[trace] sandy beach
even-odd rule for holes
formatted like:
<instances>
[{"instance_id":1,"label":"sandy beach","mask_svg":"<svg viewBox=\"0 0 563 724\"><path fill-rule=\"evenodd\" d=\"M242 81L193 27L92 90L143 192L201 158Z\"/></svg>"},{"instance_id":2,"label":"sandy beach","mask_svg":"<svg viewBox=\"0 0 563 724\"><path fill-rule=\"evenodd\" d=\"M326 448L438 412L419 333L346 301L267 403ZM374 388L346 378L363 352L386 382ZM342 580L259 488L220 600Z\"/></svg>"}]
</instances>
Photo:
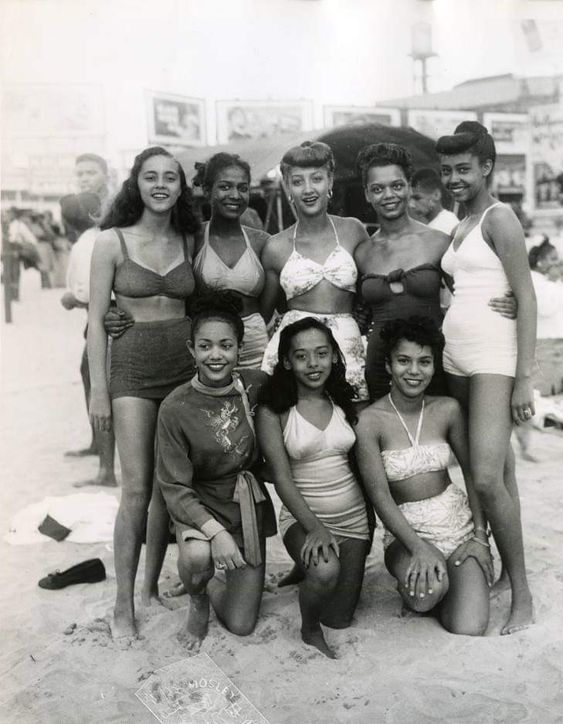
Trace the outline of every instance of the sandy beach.
<instances>
[{"instance_id":1,"label":"sandy beach","mask_svg":"<svg viewBox=\"0 0 563 724\"><path fill-rule=\"evenodd\" d=\"M433 618L401 614L402 606L392 580L383 567L380 528L370 554L363 591L353 625L347 630L327 632L340 657L333 662L300 641L297 588L275 589L275 578L288 568L288 559L278 538L269 541L267 587L256 632L243 639L229 633L212 617L210 632L201 648L271 724L352 722L398 724L436 722L548 724L563 721L563 627L560 613L563 596L562 435L533 431L533 448L541 462L531 463L517 457L528 572L535 601L536 623L530 629L505 638L498 635L508 612L508 595L502 594L493 599L490 625L485 638L448 635ZM140 639L123 651L112 642L106 620L115 592L112 543L41 542L14 546L3 540L15 513L48 496L76 495L73 483L95 475L95 458L65 459L64 451L86 445L89 433L78 369L83 342L84 312L66 312L59 303L62 290L41 290L37 273L30 271L23 275L21 302L13 305L14 324L0 326L2 348L0 538L3 584L0 588L1 669L0 718L1 723L152 722L157 720L134 694L153 672L190 656L176 637L186 615L187 597L172 600L173 610L159 606L138 610ZM75 585L58 591L42 590L36 582L48 573L96 556L103 560L108 579L100 583ZM162 590L176 583L175 546L169 546L162 577ZM118 497L119 489L107 493Z\"/></svg>"}]
</instances>

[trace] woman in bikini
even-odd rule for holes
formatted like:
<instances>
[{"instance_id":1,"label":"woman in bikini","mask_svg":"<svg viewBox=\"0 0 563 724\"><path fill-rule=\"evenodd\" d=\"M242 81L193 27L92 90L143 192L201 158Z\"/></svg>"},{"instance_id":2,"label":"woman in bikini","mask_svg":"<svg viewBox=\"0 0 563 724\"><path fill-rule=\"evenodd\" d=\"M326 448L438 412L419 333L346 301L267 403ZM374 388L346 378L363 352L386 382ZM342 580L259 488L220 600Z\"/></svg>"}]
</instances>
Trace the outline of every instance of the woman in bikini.
<instances>
[{"instance_id":1,"label":"woman in bikini","mask_svg":"<svg viewBox=\"0 0 563 724\"><path fill-rule=\"evenodd\" d=\"M266 316L274 309L281 286L287 301L287 309L276 332L271 339L265 352L262 369L271 375L276 363L280 332L286 325L308 316L316 317L330 328L345 358L347 379L355 390L356 400L367 400L364 351L359 329L352 312L356 289L357 271L353 256L357 245L368 237L363 225L356 219L328 215L327 208L333 185L334 159L330 146L320 142L307 142L291 149L284 155L281 164L281 172L297 217L296 223L273 237L267 243L261 260L266 272L266 284L263 297L263 309Z\"/></svg>"},{"instance_id":2,"label":"woman in bikini","mask_svg":"<svg viewBox=\"0 0 563 724\"><path fill-rule=\"evenodd\" d=\"M261 386L267 377L261 371L249 369L236 373L244 328L240 316L240 299L228 291L218 291L198 298L192 306L192 328L189 345L198 374L170 394L161 406L158 418L158 451L156 476L175 527L178 546L178 570L183 584L190 596L190 606L185 630L181 634L190 649L198 649L207 632L210 604L225 627L237 635L249 635L255 627L263 590L265 563L265 538L276 533L274 510L264 484L255 477L260 459L254 431L253 412ZM215 575L216 571L226 572L224 579Z\"/></svg>"},{"instance_id":3,"label":"woman in bikini","mask_svg":"<svg viewBox=\"0 0 563 724\"><path fill-rule=\"evenodd\" d=\"M468 413L471 473L495 539L512 592L511 613L501 633L509 634L529 626L533 618L532 598L526 576L519 497L515 478L505 476L506 467L514 465L510 442L512 425L530 420L534 413L532 382L537 310L522 228L512 208L496 201L489 191L489 184L496 157L495 142L480 123L469 121L459 125L453 135L440 138L437 147L441 162L442 180L455 199L464 204L467 214L456 230L452 241L442 260L442 268L453 280L456 289L444 322L445 347L443 361L450 392ZM511 320L492 313L488 301L491 296L498 296L512 290L518 304L518 319Z\"/></svg>"},{"instance_id":4,"label":"woman in bikini","mask_svg":"<svg viewBox=\"0 0 563 724\"><path fill-rule=\"evenodd\" d=\"M89 414L96 429L107 430L113 425L121 463L122 477L122 494L115 526L114 545L117 592L112 629L115 637L135 636L134 585L153 482L155 428L159 404L170 391L193 376L193 364L185 347L190 331L190 321L185 317L186 303L195 288L191 262L194 244L193 235L200 227L191 209L191 197L182 168L170 153L158 146L147 149L137 156L130 174L101 224L102 232L96 241L91 266L91 291L88 326L88 352L92 383ZM161 497L155 494L147 527L147 559L143 599L147 602L158 593L157 582L167 539L167 516ZM110 369L106 367L107 338L103 323L113 292L120 307L135 321L112 345Z\"/></svg>"},{"instance_id":5,"label":"woman in bikini","mask_svg":"<svg viewBox=\"0 0 563 724\"><path fill-rule=\"evenodd\" d=\"M434 361L440 357L445 340L431 319L412 317L388 322L380 330L392 386L387 395L362 411L356 430L357 440L356 453L360 471L368 494L385 527L384 542L386 567L395 579L405 605L417 612L435 611L444 627L453 634L484 635L489 620L489 586L492 582L493 571L484 515L480 507L470 473L464 416L458 403L452 398L425 395L436 367ZM468 496L452 483L447 470L452 451L461 465Z\"/></svg>"},{"instance_id":6,"label":"woman in bikini","mask_svg":"<svg viewBox=\"0 0 563 724\"><path fill-rule=\"evenodd\" d=\"M241 225L241 217L248 207L250 194L250 168L247 162L232 154L218 153L207 160L203 177L203 186L211 206L211 219L204 225L202 241L196 246L196 255L194 259L194 273L198 288L211 287L228 289L237 293L242 300L242 316L244 324L244 340L239 357L239 368L260 368L268 339L265 321L260 312L260 296L264 288L265 274L260 259L269 236L266 232Z\"/></svg>"},{"instance_id":7,"label":"woman in bikini","mask_svg":"<svg viewBox=\"0 0 563 724\"><path fill-rule=\"evenodd\" d=\"M356 420L351 386L346 382L343 358L330 329L313 317L305 317L284 327L279 336L278 360L271 379L261 395L257 419L258 437L278 494L283 502L279 520L280 535L300 574L299 600L302 620L301 633L304 642L316 647L329 658L336 655L325 640L321 624L334 628L349 627L359 598L370 540L366 507L362 491L350 466L348 455L355 442L352 426Z\"/></svg>"}]
</instances>

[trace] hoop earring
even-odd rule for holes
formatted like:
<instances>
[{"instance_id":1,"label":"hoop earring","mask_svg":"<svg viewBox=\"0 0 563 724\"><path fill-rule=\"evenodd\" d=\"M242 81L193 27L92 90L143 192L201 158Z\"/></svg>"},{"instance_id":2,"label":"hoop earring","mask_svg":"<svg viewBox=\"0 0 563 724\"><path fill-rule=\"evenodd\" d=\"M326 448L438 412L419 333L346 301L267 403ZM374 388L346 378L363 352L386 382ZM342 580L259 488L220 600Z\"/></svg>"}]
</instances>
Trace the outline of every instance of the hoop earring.
<instances>
[{"instance_id":1,"label":"hoop earring","mask_svg":"<svg viewBox=\"0 0 563 724\"><path fill-rule=\"evenodd\" d=\"M331 198L332 200L333 192L332 187L330 190L329 188L328 195L327 193L329 201Z\"/></svg>"},{"instance_id":2,"label":"hoop earring","mask_svg":"<svg viewBox=\"0 0 563 724\"><path fill-rule=\"evenodd\" d=\"M289 195L288 196L288 200L290 204L294 204L294 201L293 196Z\"/></svg>"}]
</instances>

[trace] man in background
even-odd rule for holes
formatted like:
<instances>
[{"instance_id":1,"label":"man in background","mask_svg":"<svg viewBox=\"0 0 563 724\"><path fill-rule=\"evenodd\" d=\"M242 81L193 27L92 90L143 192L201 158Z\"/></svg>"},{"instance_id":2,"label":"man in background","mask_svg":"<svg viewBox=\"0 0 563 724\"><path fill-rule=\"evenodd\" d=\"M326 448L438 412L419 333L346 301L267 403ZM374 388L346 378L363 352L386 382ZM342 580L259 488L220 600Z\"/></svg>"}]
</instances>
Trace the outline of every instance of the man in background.
<instances>
[{"instance_id":1,"label":"man in background","mask_svg":"<svg viewBox=\"0 0 563 724\"><path fill-rule=\"evenodd\" d=\"M71 250L67 275L67 290L61 299L62 305L68 310L79 308L87 309L89 300L90 264L95 240L99 232L97 223L102 212L102 204L108 200L107 163L95 154L83 154L76 159L76 177L81 193L68 195L61 199L61 212L66 225L70 219L76 236L76 240ZM91 484L113 487L117 485L114 469L115 443L113 431L107 432L96 432L91 425L92 437L89 447L64 454L70 457L81 457L89 455L99 455L99 470L96 479L75 484L78 487ZM86 344L83 351L80 370L88 412L91 386Z\"/></svg>"},{"instance_id":2,"label":"man in background","mask_svg":"<svg viewBox=\"0 0 563 724\"><path fill-rule=\"evenodd\" d=\"M430 227L451 235L452 231L459 222L457 216L452 212L444 208L442 204L443 187L438 173L433 168L423 168L416 171L411 178L411 196L409 208L409 212L412 217L426 224Z\"/></svg>"}]
</instances>

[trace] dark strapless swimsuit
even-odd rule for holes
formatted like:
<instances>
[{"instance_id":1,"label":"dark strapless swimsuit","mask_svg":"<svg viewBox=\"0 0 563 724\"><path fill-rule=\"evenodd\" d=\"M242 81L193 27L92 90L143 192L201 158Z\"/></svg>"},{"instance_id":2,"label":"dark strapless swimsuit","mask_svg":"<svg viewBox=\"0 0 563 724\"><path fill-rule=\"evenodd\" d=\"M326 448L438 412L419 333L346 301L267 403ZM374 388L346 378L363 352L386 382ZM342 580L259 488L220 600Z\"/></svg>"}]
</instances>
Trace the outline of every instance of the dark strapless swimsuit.
<instances>
[{"instance_id":1,"label":"dark strapless swimsuit","mask_svg":"<svg viewBox=\"0 0 563 724\"><path fill-rule=\"evenodd\" d=\"M372 324L369 335L366 362L366 378L371 400L376 400L389 392L390 377L386 371L383 347L379 334L382 327L387 321L399 318L406 318L413 315L429 317L441 327L443 317L440 305L440 293L441 271L438 265L427 263L406 270L397 269L387 274L367 273L360 278L360 290L362 301L370 307L372 315ZM428 394L446 394L445 380L442 369L441 361L439 359L433 380L428 390ZM390 288L393 282L403 284L403 291L397 293Z\"/></svg>"}]
</instances>

